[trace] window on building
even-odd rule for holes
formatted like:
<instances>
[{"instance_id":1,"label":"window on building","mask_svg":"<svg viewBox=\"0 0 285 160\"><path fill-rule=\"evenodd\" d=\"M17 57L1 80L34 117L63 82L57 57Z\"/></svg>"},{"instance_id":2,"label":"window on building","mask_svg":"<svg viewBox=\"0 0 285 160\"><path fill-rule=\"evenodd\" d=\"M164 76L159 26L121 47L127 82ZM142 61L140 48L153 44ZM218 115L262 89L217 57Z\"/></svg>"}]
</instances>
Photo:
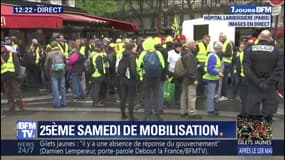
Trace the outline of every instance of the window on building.
<instances>
[{"instance_id":1,"label":"window on building","mask_svg":"<svg viewBox=\"0 0 285 160\"><path fill-rule=\"evenodd\" d=\"M69 0L62 0L62 5L67 6L69 6Z\"/></svg>"},{"instance_id":2,"label":"window on building","mask_svg":"<svg viewBox=\"0 0 285 160\"><path fill-rule=\"evenodd\" d=\"M199 40L203 39L204 34L205 35L208 35L209 29L209 25L194 25L194 38L195 40Z\"/></svg>"}]
</instances>

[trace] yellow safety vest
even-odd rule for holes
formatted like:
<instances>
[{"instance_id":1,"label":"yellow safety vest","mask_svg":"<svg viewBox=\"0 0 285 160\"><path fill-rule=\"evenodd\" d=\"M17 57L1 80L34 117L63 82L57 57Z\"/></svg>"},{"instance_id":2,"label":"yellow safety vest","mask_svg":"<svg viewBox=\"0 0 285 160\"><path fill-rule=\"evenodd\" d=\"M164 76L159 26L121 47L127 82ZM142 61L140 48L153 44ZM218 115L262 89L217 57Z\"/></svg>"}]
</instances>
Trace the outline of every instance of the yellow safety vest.
<instances>
[{"instance_id":1,"label":"yellow safety vest","mask_svg":"<svg viewBox=\"0 0 285 160\"><path fill-rule=\"evenodd\" d=\"M80 49L80 54L84 56L85 56L85 52L86 48L85 46L81 46Z\"/></svg>"},{"instance_id":2,"label":"yellow safety vest","mask_svg":"<svg viewBox=\"0 0 285 160\"><path fill-rule=\"evenodd\" d=\"M125 44L122 42L118 43L116 43L115 50L116 54L116 58L119 59L121 58L123 53L125 49L124 46Z\"/></svg>"},{"instance_id":3,"label":"yellow safety vest","mask_svg":"<svg viewBox=\"0 0 285 160\"><path fill-rule=\"evenodd\" d=\"M233 48L232 43L228 40L226 40L223 45L223 47L222 52L225 53L228 45L231 45L232 49L233 49ZM232 63L233 50L231 52L231 57L223 57L223 61L227 63Z\"/></svg>"},{"instance_id":4,"label":"yellow safety vest","mask_svg":"<svg viewBox=\"0 0 285 160\"><path fill-rule=\"evenodd\" d=\"M51 49L49 50L53 49L52 48L50 44L47 44L46 49L47 50Z\"/></svg>"},{"instance_id":5,"label":"yellow safety vest","mask_svg":"<svg viewBox=\"0 0 285 160\"><path fill-rule=\"evenodd\" d=\"M144 72L144 70L142 66L143 66L143 62L145 55L149 52L147 51L143 51L140 55L137 63L138 63L140 80L143 80L145 70ZM157 54L159 58L160 63L162 67L163 70L165 67L165 62L163 56L159 51L155 51Z\"/></svg>"},{"instance_id":6,"label":"yellow safety vest","mask_svg":"<svg viewBox=\"0 0 285 160\"><path fill-rule=\"evenodd\" d=\"M66 59L68 59L70 55L68 51L68 44L66 43L64 43L64 49L60 44L59 42L58 45L58 46L60 50L65 56Z\"/></svg>"},{"instance_id":7,"label":"yellow safety vest","mask_svg":"<svg viewBox=\"0 0 285 160\"><path fill-rule=\"evenodd\" d=\"M103 51L100 53L103 59L103 64L104 68L109 68L110 67L109 63L107 59L107 53L104 51Z\"/></svg>"},{"instance_id":8,"label":"yellow safety vest","mask_svg":"<svg viewBox=\"0 0 285 160\"><path fill-rule=\"evenodd\" d=\"M14 44L13 47L14 49L18 49L20 47L16 44Z\"/></svg>"},{"instance_id":9,"label":"yellow safety vest","mask_svg":"<svg viewBox=\"0 0 285 160\"><path fill-rule=\"evenodd\" d=\"M92 75L92 77L97 78L98 78L102 76L100 72L99 72L96 64L96 60L100 55L101 57L103 56L99 53L94 53L94 54L92 58L92 62L95 69L95 71ZM104 65L104 62L103 64L103 69L104 75L106 73Z\"/></svg>"},{"instance_id":10,"label":"yellow safety vest","mask_svg":"<svg viewBox=\"0 0 285 160\"><path fill-rule=\"evenodd\" d=\"M244 68L243 62L244 60L244 52L241 52L239 56L239 58L241 65L241 71L240 75L241 77L245 77Z\"/></svg>"},{"instance_id":11,"label":"yellow safety vest","mask_svg":"<svg viewBox=\"0 0 285 160\"><path fill-rule=\"evenodd\" d=\"M258 37L254 42L254 44L259 44L260 39L259 41Z\"/></svg>"},{"instance_id":12,"label":"yellow safety vest","mask_svg":"<svg viewBox=\"0 0 285 160\"><path fill-rule=\"evenodd\" d=\"M205 62L207 58L207 54L210 50L210 46L208 44L206 48L203 42L199 42L201 43L198 43L199 51L196 56L196 57L198 61L199 62L203 63Z\"/></svg>"},{"instance_id":13,"label":"yellow safety vest","mask_svg":"<svg viewBox=\"0 0 285 160\"><path fill-rule=\"evenodd\" d=\"M244 68L243 62L244 60L244 52L238 52L238 59L239 57L238 61L239 59L241 66L241 71L240 75L241 77L245 77ZM235 67L234 73L237 73L237 71Z\"/></svg>"},{"instance_id":14,"label":"yellow safety vest","mask_svg":"<svg viewBox=\"0 0 285 160\"><path fill-rule=\"evenodd\" d=\"M41 55L41 51L40 47L37 47L36 51L36 55L35 64L38 64L40 60Z\"/></svg>"},{"instance_id":15,"label":"yellow safety vest","mask_svg":"<svg viewBox=\"0 0 285 160\"><path fill-rule=\"evenodd\" d=\"M137 56L136 61L136 70L140 78L141 77L143 76L142 71L142 69L139 65L139 60Z\"/></svg>"},{"instance_id":16,"label":"yellow safety vest","mask_svg":"<svg viewBox=\"0 0 285 160\"><path fill-rule=\"evenodd\" d=\"M13 53L11 52L9 53L9 57L7 61L8 62L2 62L1 67L1 74L3 74L7 72L13 72L11 73L15 72L15 66L13 62ZM2 57L1 58L2 60Z\"/></svg>"},{"instance_id":17,"label":"yellow safety vest","mask_svg":"<svg viewBox=\"0 0 285 160\"><path fill-rule=\"evenodd\" d=\"M203 79L210 80L218 80L220 79L219 75L213 75L209 74L208 69L208 64L210 57L214 56L216 59L216 61L215 70L219 72L221 71L222 64L220 59L217 54L213 53L210 53L207 57L204 68L205 74L203 75Z\"/></svg>"}]
</instances>

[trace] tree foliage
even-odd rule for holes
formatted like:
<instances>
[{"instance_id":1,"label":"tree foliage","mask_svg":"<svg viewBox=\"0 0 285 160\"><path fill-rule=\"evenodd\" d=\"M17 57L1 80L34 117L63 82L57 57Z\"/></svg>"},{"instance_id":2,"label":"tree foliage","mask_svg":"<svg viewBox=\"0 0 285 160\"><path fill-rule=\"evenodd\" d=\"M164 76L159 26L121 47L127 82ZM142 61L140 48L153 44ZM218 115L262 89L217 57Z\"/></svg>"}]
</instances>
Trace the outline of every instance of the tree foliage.
<instances>
[{"instance_id":1,"label":"tree foliage","mask_svg":"<svg viewBox=\"0 0 285 160\"><path fill-rule=\"evenodd\" d=\"M78 7L85 11L89 14L99 16L111 17L118 13L119 11L118 3L121 1L113 0L76 0L76 7Z\"/></svg>"}]
</instances>

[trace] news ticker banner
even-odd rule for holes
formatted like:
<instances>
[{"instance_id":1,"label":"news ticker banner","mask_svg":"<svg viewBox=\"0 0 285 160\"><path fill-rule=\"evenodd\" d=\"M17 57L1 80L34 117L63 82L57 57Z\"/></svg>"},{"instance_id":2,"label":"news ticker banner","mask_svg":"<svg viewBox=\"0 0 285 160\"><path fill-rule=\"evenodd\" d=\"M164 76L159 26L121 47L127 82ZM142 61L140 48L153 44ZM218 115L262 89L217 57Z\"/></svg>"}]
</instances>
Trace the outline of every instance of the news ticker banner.
<instances>
[{"instance_id":1,"label":"news ticker banner","mask_svg":"<svg viewBox=\"0 0 285 160\"><path fill-rule=\"evenodd\" d=\"M64 12L64 7L62 6L14 6L13 9L13 13L16 14L63 14Z\"/></svg>"},{"instance_id":2,"label":"news ticker banner","mask_svg":"<svg viewBox=\"0 0 285 160\"><path fill-rule=\"evenodd\" d=\"M284 156L284 140L272 140L270 145L261 144L257 145L239 145L237 140L192 140L186 139L182 140L172 139L157 140L152 139L144 140L139 139L119 140L117 139L109 140L48 140L1 140L1 151L1 156L78 156L188 156L192 155L195 156L207 156L211 155L216 156L220 155L227 156Z\"/></svg>"},{"instance_id":3,"label":"news ticker banner","mask_svg":"<svg viewBox=\"0 0 285 160\"><path fill-rule=\"evenodd\" d=\"M228 14L208 15L203 15L203 17L204 21L225 22L227 22L229 27L245 27L264 28L268 28L272 27L272 6L230 6L230 13Z\"/></svg>"},{"instance_id":4,"label":"news ticker banner","mask_svg":"<svg viewBox=\"0 0 285 160\"><path fill-rule=\"evenodd\" d=\"M41 138L39 139L52 138L50 139L59 138L61 139L66 138L85 138L83 139L90 138L128 138L126 139L133 138L188 138L199 139L203 138L214 139L236 139L236 130L237 128L236 121L168 121L158 122L152 121L148 122L140 121L142 122L120 121L38 121L38 122L30 120L18 120L16 126L17 124L17 135L18 139L23 140Z\"/></svg>"}]
</instances>

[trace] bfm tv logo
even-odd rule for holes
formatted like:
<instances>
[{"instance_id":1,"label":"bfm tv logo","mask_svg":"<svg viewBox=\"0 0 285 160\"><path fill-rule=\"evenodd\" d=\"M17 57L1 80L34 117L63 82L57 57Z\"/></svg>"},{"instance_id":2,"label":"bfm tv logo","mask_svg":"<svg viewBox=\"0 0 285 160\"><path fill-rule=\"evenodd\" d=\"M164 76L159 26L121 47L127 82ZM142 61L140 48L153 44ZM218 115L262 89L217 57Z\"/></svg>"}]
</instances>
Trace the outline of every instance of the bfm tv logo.
<instances>
[{"instance_id":1,"label":"bfm tv logo","mask_svg":"<svg viewBox=\"0 0 285 160\"><path fill-rule=\"evenodd\" d=\"M18 139L31 139L36 138L36 121L26 120L18 120L16 126L17 124L17 135Z\"/></svg>"}]
</instances>

